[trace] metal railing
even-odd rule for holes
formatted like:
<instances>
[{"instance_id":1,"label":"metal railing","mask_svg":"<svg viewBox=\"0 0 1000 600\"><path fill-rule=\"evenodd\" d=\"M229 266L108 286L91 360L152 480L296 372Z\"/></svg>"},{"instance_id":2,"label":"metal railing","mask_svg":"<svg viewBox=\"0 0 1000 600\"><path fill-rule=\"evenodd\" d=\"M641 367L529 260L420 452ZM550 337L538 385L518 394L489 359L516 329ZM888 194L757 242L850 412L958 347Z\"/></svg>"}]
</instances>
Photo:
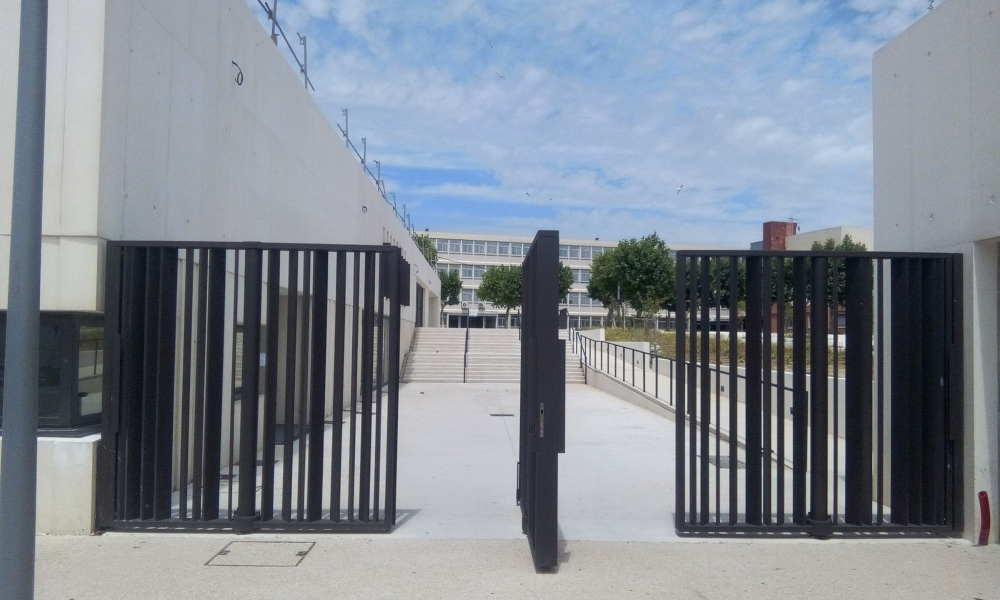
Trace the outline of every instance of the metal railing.
<instances>
[{"instance_id":1,"label":"metal railing","mask_svg":"<svg viewBox=\"0 0 1000 600\"><path fill-rule=\"evenodd\" d=\"M467 369L468 363L469 341L469 328L467 325L465 333L465 338L463 360L463 383L467 383Z\"/></svg>"},{"instance_id":2,"label":"metal railing","mask_svg":"<svg viewBox=\"0 0 1000 600\"><path fill-rule=\"evenodd\" d=\"M380 175L380 161L375 161L377 168L377 174L371 172L367 164L366 138L362 138L364 152L360 154L348 136L349 130L348 109L341 109L345 119L345 126L336 125L345 138L346 146L354 151L360 160L364 170L373 180L381 196L392 207L395 214L404 226L411 238L417 235L410 216L404 203L402 215L398 210L396 201L395 193L387 193L384 183ZM301 60L284 32L277 15L278 0L273 0L273 7L262 0L256 0L265 12L267 19L271 24L271 39L277 47L279 35L285 42L303 77L305 88L315 90L308 73L308 58L307 37L297 33L299 45L304 49ZM393 200L388 199L391 194Z\"/></svg>"},{"instance_id":3,"label":"metal railing","mask_svg":"<svg viewBox=\"0 0 1000 600\"><path fill-rule=\"evenodd\" d=\"M573 352L579 355L580 365L603 373L659 400L660 361L664 361L668 364L663 374L672 383L662 400L667 401L669 406L673 407L675 402L675 378L677 361L652 352L648 352L620 344L589 338L574 328L570 328L569 333L570 341L573 345ZM729 366L718 361L708 363L709 370L715 372L716 388L721 388L722 376L729 376ZM772 382L768 386L776 389L780 388L786 391L792 391L791 387ZM748 376L737 368L735 378L746 382ZM698 361L685 361L685 367L701 367ZM647 372L652 369L652 385L647 384ZM716 389L716 394L721 396L724 390ZM627 368L626 362L631 363L631 370ZM641 379L636 373L641 369ZM619 359L622 364L619 371ZM642 359L637 361L637 355Z\"/></svg>"},{"instance_id":4,"label":"metal railing","mask_svg":"<svg viewBox=\"0 0 1000 600\"><path fill-rule=\"evenodd\" d=\"M677 254L676 301L676 359L688 366L677 370L675 527L682 535L951 535L962 520L960 451L962 444L962 256L950 254L827 252L682 251ZM724 305L745 300L745 337L721 336L717 326ZM727 353L729 365L745 364L745 385L740 389L737 369L730 368L728 415L719 404L719 362ZM722 424L731 431L725 444L711 428ZM844 308L843 335L836 319ZM791 378L791 394L783 385ZM775 379L782 385L773 393Z\"/></svg>"}]
</instances>

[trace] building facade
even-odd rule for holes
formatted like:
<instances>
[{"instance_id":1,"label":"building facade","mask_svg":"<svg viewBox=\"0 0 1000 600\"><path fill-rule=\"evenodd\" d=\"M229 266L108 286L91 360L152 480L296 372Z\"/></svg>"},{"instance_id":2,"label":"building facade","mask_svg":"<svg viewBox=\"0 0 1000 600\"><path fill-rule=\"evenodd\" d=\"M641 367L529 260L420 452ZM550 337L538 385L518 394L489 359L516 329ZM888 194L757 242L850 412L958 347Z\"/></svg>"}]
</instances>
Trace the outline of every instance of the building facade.
<instances>
[{"instance_id":1,"label":"building facade","mask_svg":"<svg viewBox=\"0 0 1000 600\"><path fill-rule=\"evenodd\" d=\"M486 270L495 266L521 264L528 252L533 237L489 235L466 233L428 232L429 236L434 240L438 253L437 269L439 273L458 272L464 283L459 305L447 306L442 313L442 325L448 327L467 327L502 328L508 326L505 309L494 306L478 298L478 289ZM561 301L560 307L568 310L570 326L579 327L602 326L607 310L599 301L591 299L586 290L590 277L592 261L606 250L617 246L617 241L562 239L559 251L561 262L573 271L573 285L566 298ZM519 315L516 309L511 311L510 327L519 327Z\"/></svg>"},{"instance_id":2,"label":"building facade","mask_svg":"<svg viewBox=\"0 0 1000 600\"><path fill-rule=\"evenodd\" d=\"M783 222L773 221L763 223L763 240L751 244L751 250L780 251L810 251L814 243L823 244L832 238L836 244L840 244L848 234L854 242L864 244L869 251L874 250L874 231L868 228L840 226L805 232L799 232L799 224L794 222Z\"/></svg>"},{"instance_id":3,"label":"building facade","mask_svg":"<svg viewBox=\"0 0 1000 600\"><path fill-rule=\"evenodd\" d=\"M951 0L940 5L875 53L873 69L875 237L879 251L959 253L963 255L964 376L962 493L965 537L975 540L980 527L978 493L982 491L990 495L993 524L1000 520L1000 439L998 435L998 400L1000 396L998 369L998 274L1000 247L1000 67L1000 0ZM995 525L990 540L997 540Z\"/></svg>"}]
</instances>

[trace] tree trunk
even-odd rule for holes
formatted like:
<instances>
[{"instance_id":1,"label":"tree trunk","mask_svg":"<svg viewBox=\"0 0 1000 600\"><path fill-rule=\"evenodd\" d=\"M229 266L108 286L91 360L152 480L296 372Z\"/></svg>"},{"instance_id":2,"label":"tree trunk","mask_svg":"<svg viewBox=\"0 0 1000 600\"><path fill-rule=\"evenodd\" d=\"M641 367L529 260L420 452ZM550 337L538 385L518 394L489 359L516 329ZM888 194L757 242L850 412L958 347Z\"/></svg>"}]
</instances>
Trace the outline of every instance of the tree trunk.
<instances>
[{"instance_id":1,"label":"tree trunk","mask_svg":"<svg viewBox=\"0 0 1000 600\"><path fill-rule=\"evenodd\" d=\"M506 312L506 316L505 321L506 329L510 329L510 307L507 307Z\"/></svg>"}]
</instances>

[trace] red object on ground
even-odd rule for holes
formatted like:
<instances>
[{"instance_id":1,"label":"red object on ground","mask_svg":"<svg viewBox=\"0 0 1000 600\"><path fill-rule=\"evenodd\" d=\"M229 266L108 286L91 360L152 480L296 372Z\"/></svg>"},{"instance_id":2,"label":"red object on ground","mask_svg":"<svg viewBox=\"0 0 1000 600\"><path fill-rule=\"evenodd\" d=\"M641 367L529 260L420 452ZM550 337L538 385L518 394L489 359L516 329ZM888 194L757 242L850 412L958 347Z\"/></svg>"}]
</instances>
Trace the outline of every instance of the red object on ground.
<instances>
[{"instance_id":1,"label":"red object on ground","mask_svg":"<svg viewBox=\"0 0 1000 600\"><path fill-rule=\"evenodd\" d=\"M979 497L981 512L981 526L978 544L984 546L988 544L991 523L990 508L987 492L985 491L979 491Z\"/></svg>"}]
</instances>

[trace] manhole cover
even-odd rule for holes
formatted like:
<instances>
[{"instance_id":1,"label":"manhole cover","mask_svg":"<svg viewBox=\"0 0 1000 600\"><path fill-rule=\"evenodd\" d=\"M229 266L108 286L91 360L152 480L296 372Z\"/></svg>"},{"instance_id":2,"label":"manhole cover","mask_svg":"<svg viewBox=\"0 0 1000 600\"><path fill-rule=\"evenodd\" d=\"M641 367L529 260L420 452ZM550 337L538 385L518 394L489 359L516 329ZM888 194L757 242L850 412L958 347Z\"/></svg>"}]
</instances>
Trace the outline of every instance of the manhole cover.
<instances>
[{"instance_id":1,"label":"manhole cover","mask_svg":"<svg viewBox=\"0 0 1000 600\"><path fill-rule=\"evenodd\" d=\"M229 543L206 563L207 566L278 567L297 567L314 546L316 542L281 542L259 541L240 541Z\"/></svg>"}]
</instances>

